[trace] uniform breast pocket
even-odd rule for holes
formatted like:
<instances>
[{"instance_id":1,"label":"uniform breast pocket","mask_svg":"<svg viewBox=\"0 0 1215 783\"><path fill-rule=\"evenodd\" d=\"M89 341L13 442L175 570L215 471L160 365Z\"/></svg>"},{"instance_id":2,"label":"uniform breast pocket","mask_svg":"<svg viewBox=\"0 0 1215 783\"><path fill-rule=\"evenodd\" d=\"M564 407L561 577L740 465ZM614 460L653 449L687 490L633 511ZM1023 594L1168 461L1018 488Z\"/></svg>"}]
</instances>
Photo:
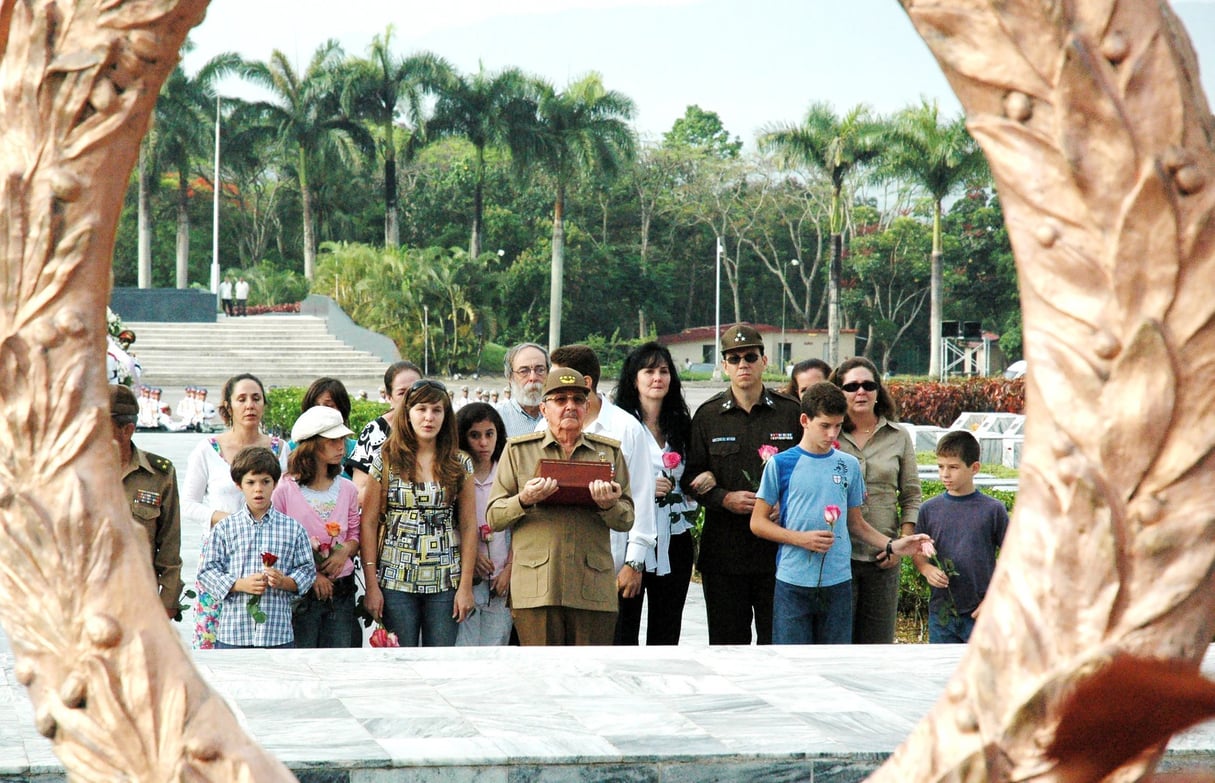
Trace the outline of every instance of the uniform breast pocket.
<instances>
[{"instance_id":1,"label":"uniform breast pocket","mask_svg":"<svg viewBox=\"0 0 1215 783\"><path fill-rule=\"evenodd\" d=\"M513 565L511 590L521 597L530 597L539 595L545 592L546 572L550 559L550 553L545 550L528 552L517 551Z\"/></svg>"},{"instance_id":2,"label":"uniform breast pocket","mask_svg":"<svg viewBox=\"0 0 1215 783\"><path fill-rule=\"evenodd\" d=\"M610 553L598 552L588 552L585 558L586 569L583 584L583 598L598 601L606 600L615 588L615 581L612 573L614 562Z\"/></svg>"},{"instance_id":3,"label":"uniform breast pocket","mask_svg":"<svg viewBox=\"0 0 1215 783\"><path fill-rule=\"evenodd\" d=\"M709 444L709 454L713 457L728 457L739 453L739 445L737 441L720 441Z\"/></svg>"},{"instance_id":4,"label":"uniform breast pocket","mask_svg":"<svg viewBox=\"0 0 1215 783\"><path fill-rule=\"evenodd\" d=\"M160 508L152 505L140 503L132 503L131 509L134 520L138 525L141 534L145 541L149 541L152 534L156 528L160 512Z\"/></svg>"}]
</instances>

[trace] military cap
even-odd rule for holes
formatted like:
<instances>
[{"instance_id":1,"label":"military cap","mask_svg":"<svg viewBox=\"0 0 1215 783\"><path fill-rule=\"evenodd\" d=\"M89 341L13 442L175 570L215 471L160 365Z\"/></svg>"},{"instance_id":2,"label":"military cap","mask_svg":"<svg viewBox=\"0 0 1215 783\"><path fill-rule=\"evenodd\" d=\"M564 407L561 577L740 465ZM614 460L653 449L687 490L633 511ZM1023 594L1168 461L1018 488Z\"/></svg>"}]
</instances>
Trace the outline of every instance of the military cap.
<instances>
[{"instance_id":1,"label":"military cap","mask_svg":"<svg viewBox=\"0 0 1215 783\"><path fill-rule=\"evenodd\" d=\"M110 386L110 398L111 416L137 416L140 411L138 401L130 388L124 385L115 384Z\"/></svg>"},{"instance_id":2,"label":"military cap","mask_svg":"<svg viewBox=\"0 0 1215 783\"><path fill-rule=\"evenodd\" d=\"M555 368L548 374L543 391L545 397L552 393L559 391L573 390L588 394L589 390L583 375L575 370L567 368Z\"/></svg>"},{"instance_id":3,"label":"military cap","mask_svg":"<svg viewBox=\"0 0 1215 783\"><path fill-rule=\"evenodd\" d=\"M731 350L755 347L764 348L764 341L759 332L750 324L740 323L729 328L721 337L721 351L724 353Z\"/></svg>"}]
</instances>

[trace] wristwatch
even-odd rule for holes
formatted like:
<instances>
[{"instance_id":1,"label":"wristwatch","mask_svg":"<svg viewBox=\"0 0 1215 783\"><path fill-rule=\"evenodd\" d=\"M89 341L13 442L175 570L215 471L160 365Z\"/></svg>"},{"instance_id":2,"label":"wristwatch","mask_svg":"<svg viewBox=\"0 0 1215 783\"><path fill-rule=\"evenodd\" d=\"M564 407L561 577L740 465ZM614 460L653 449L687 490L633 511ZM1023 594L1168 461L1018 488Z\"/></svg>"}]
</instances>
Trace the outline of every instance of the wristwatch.
<instances>
[{"instance_id":1,"label":"wristwatch","mask_svg":"<svg viewBox=\"0 0 1215 783\"><path fill-rule=\"evenodd\" d=\"M893 537L887 543L885 547L885 552L888 559L894 556L893 547Z\"/></svg>"},{"instance_id":2,"label":"wristwatch","mask_svg":"<svg viewBox=\"0 0 1215 783\"><path fill-rule=\"evenodd\" d=\"M624 565L632 569L638 573L644 573L645 569L645 565L643 561L637 561L626 561Z\"/></svg>"}]
</instances>

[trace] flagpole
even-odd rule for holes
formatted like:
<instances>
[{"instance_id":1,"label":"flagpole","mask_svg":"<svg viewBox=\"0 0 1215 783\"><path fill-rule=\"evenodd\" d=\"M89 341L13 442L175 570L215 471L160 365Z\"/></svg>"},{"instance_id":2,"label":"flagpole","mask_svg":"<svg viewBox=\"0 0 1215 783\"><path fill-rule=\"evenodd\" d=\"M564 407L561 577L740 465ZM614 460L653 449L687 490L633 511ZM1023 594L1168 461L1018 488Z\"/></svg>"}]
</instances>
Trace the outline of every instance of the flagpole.
<instances>
[{"instance_id":1,"label":"flagpole","mask_svg":"<svg viewBox=\"0 0 1215 783\"><path fill-rule=\"evenodd\" d=\"M213 182L214 189L213 198L213 240L211 274L211 289L213 293L218 294L220 281L219 242L220 175L220 123L221 99L217 94L216 103L214 171Z\"/></svg>"}]
</instances>

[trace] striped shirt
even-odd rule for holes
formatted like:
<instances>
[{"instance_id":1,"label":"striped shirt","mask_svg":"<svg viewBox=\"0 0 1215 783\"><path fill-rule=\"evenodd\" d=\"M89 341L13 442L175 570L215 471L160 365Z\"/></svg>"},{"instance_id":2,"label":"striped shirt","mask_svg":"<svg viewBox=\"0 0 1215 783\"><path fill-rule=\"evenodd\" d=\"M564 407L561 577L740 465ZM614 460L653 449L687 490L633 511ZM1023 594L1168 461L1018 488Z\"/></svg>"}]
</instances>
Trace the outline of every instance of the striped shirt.
<instances>
[{"instance_id":1,"label":"striped shirt","mask_svg":"<svg viewBox=\"0 0 1215 783\"><path fill-rule=\"evenodd\" d=\"M246 504L217 524L204 544L198 580L207 592L223 600L216 640L233 646L272 647L294 641L291 618L291 605L295 594L269 587L260 599L260 609L268 616L264 623L256 624L245 606L252 595L233 591L236 580L263 571L262 553L271 553L279 557L274 567L295 581L299 595L306 595L316 579L315 565L307 533L297 521L272 508L259 520L254 519Z\"/></svg>"}]
</instances>

